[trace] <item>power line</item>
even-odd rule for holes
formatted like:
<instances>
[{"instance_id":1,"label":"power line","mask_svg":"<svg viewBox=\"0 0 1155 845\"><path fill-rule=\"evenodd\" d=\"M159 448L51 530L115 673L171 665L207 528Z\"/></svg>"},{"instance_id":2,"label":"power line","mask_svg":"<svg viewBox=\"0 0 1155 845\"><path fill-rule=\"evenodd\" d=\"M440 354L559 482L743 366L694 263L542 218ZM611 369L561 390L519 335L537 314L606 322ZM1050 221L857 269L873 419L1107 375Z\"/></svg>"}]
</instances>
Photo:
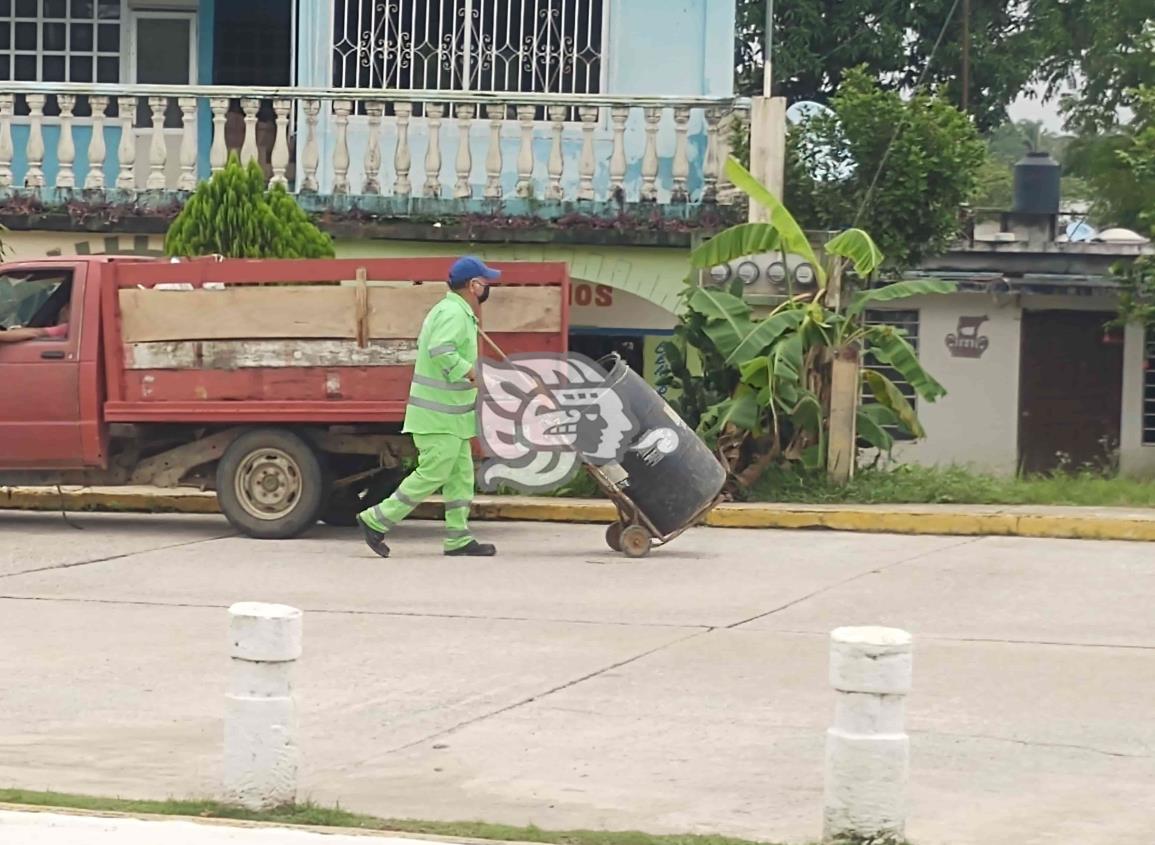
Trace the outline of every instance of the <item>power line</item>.
<instances>
[{"instance_id":1,"label":"power line","mask_svg":"<svg viewBox=\"0 0 1155 845\"><path fill-rule=\"evenodd\" d=\"M879 179L899 134L903 128L903 121L899 120L896 124L895 129L885 150L854 220L852 228L857 228L871 200ZM954 0L927 59L926 63L915 84L912 95L917 95L923 84L953 18L962 0Z\"/></svg>"}]
</instances>

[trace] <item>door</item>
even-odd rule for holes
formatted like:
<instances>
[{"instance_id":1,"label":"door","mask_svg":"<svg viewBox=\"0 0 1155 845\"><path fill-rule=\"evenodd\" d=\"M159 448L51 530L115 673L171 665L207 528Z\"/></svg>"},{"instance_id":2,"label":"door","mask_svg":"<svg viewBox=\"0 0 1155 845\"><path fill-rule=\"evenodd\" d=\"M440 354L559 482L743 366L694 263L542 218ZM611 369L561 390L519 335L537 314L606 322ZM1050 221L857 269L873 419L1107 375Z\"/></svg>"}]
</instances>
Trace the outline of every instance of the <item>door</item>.
<instances>
[{"instance_id":1,"label":"door","mask_svg":"<svg viewBox=\"0 0 1155 845\"><path fill-rule=\"evenodd\" d=\"M83 466L79 380L79 346L85 270L81 266L46 269L42 265L32 270L9 266L0 275L0 324L6 328L56 326L60 336L12 343L0 342L0 468L73 468Z\"/></svg>"},{"instance_id":2,"label":"door","mask_svg":"<svg viewBox=\"0 0 1155 845\"><path fill-rule=\"evenodd\" d=\"M196 49L196 18L194 13L137 11L129 17L130 34L127 77L134 83L173 86L193 85L197 82ZM181 139L183 120L176 97L167 100L164 116L166 151L165 182L164 188L175 189L179 180ZM148 98L138 99L135 125L137 138L136 174L137 188L158 187L148 183L152 137L152 112Z\"/></svg>"},{"instance_id":3,"label":"door","mask_svg":"<svg viewBox=\"0 0 1155 845\"><path fill-rule=\"evenodd\" d=\"M1020 471L1039 474L1063 468L1103 467L1119 444L1122 397L1123 346L1106 340L1104 326L1111 316L1105 312L1053 311L1024 311L1022 321L1021 344L1019 452Z\"/></svg>"}]
</instances>

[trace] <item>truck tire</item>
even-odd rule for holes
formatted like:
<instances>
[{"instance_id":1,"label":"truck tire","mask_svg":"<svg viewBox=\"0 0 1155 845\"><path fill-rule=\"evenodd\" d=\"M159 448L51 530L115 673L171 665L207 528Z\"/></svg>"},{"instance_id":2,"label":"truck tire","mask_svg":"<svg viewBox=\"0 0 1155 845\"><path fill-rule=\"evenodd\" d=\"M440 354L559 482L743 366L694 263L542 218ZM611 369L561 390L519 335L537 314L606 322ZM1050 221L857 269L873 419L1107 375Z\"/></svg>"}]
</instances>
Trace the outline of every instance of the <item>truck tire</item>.
<instances>
[{"instance_id":1,"label":"truck tire","mask_svg":"<svg viewBox=\"0 0 1155 845\"><path fill-rule=\"evenodd\" d=\"M387 470L364 483L334 490L330 494L320 518L325 524L336 527L355 527L357 514L387 497L397 488L404 476L402 472Z\"/></svg>"},{"instance_id":2,"label":"truck tire","mask_svg":"<svg viewBox=\"0 0 1155 845\"><path fill-rule=\"evenodd\" d=\"M246 432L233 441L218 463L216 485L220 509L234 527L248 536L259 539L288 539L298 536L315 524L328 497L326 478L320 458L307 441L287 429L265 428Z\"/></svg>"}]
</instances>

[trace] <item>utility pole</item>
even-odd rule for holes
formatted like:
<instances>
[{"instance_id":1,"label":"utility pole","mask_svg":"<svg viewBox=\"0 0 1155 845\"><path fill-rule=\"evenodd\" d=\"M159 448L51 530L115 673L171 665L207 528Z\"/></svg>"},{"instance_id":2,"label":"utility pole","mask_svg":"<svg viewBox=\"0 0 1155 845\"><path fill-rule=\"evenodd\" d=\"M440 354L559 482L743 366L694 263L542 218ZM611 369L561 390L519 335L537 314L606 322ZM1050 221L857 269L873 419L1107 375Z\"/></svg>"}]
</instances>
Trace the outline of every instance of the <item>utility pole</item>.
<instances>
[{"instance_id":1,"label":"utility pole","mask_svg":"<svg viewBox=\"0 0 1155 845\"><path fill-rule=\"evenodd\" d=\"M970 75L971 23L971 0L962 0L963 27L962 44L962 84L961 109L965 115L969 113Z\"/></svg>"},{"instance_id":2,"label":"utility pole","mask_svg":"<svg viewBox=\"0 0 1155 845\"><path fill-rule=\"evenodd\" d=\"M773 39L774 0L766 0L766 12L764 42L763 48L764 52L763 96L769 98L773 96L772 85L772 63Z\"/></svg>"}]
</instances>

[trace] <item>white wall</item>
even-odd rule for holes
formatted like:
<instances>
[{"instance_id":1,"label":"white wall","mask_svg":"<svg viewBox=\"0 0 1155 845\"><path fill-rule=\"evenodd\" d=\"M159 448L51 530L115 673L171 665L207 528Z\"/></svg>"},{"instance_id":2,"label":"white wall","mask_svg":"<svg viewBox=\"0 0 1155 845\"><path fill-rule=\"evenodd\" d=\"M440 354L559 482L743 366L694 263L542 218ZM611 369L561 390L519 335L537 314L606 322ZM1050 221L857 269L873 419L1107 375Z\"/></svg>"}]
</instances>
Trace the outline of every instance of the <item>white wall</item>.
<instances>
[{"instance_id":1,"label":"white wall","mask_svg":"<svg viewBox=\"0 0 1155 845\"><path fill-rule=\"evenodd\" d=\"M924 440L897 446L895 456L899 461L931 465L963 465L987 472L1014 473L1017 462L1018 394L1020 310L1011 303L998 304L986 294L960 294L947 297L927 297L903 301L902 308L920 310L920 358L926 370L946 388L947 395L933 404L919 401L917 410L928 436ZM979 333L988 338L989 346L980 359L954 358L946 345L946 336L957 332L959 316L988 316Z\"/></svg>"},{"instance_id":2,"label":"white wall","mask_svg":"<svg viewBox=\"0 0 1155 845\"><path fill-rule=\"evenodd\" d=\"M1146 478L1155 478L1155 446L1142 444L1143 392L1145 349L1145 333L1142 327L1130 324L1125 331L1122 418L1120 445L1120 459L1121 469L1124 474Z\"/></svg>"},{"instance_id":3,"label":"white wall","mask_svg":"<svg viewBox=\"0 0 1155 845\"><path fill-rule=\"evenodd\" d=\"M919 402L917 410L928 435L924 440L899 444L894 451L897 461L927 465L960 465L998 474L1010 474L1016 471L1018 456L1019 390L1022 310L1065 310L1102 311L1106 323L1114 309L1114 301L1105 297L1045 296L1001 297L997 299L985 294L960 294L942 297L925 297L903 301L900 308L920 310L920 358L927 371L945 386L948 395L934 403ZM1123 387L1121 414L1120 460L1123 473L1155 478L1155 446L1142 446L1142 422L1144 341L1142 329L1133 326L1125 333ZM980 331L990 344L980 359L953 357L945 344L947 334L957 333L959 316L988 316Z\"/></svg>"}]
</instances>

